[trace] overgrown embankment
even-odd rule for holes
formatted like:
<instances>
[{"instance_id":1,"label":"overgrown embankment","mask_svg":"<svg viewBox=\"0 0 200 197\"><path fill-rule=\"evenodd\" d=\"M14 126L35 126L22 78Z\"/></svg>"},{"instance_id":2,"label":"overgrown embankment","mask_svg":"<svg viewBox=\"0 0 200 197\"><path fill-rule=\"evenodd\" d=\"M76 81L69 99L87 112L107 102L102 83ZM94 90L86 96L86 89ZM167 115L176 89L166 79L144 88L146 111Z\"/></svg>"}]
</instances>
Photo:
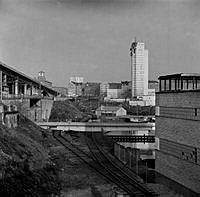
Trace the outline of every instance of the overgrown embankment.
<instances>
[{"instance_id":1,"label":"overgrown embankment","mask_svg":"<svg viewBox=\"0 0 200 197\"><path fill-rule=\"evenodd\" d=\"M8 197L23 196L32 196L37 197L56 195L60 194L60 187L59 170L52 160L50 153L50 146L56 146L57 144L48 132L42 129L27 119L20 115L17 128L8 128L0 123L0 196Z\"/></svg>"},{"instance_id":2,"label":"overgrown embankment","mask_svg":"<svg viewBox=\"0 0 200 197\"><path fill-rule=\"evenodd\" d=\"M65 100L67 101L56 101L54 102L50 117L49 121L57 122L58 121L66 121L70 120L75 121L83 121L87 116L84 112L80 111L72 102Z\"/></svg>"},{"instance_id":3,"label":"overgrown embankment","mask_svg":"<svg viewBox=\"0 0 200 197\"><path fill-rule=\"evenodd\" d=\"M81 197L83 191L86 190L91 194L90 184L100 185L108 184L103 178L96 174L93 170L89 169L87 165L83 163L70 152L61 145L52 137L51 132L43 129L24 117L20 116L17 128L8 128L0 123L0 196L5 197L44 197L61 196L59 195L67 196L72 193L79 193Z\"/></svg>"}]
</instances>

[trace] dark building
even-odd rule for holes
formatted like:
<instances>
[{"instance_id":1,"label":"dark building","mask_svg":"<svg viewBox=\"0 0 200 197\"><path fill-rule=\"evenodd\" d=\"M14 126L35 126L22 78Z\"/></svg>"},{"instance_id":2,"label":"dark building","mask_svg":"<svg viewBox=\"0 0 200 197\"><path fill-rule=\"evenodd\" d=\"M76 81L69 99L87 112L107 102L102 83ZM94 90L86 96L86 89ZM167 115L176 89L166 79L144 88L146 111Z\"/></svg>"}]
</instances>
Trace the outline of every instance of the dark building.
<instances>
[{"instance_id":1,"label":"dark building","mask_svg":"<svg viewBox=\"0 0 200 197\"><path fill-rule=\"evenodd\" d=\"M56 91L62 96L67 96L68 94L68 89L65 87L52 87L52 89Z\"/></svg>"},{"instance_id":2,"label":"dark building","mask_svg":"<svg viewBox=\"0 0 200 197\"><path fill-rule=\"evenodd\" d=\"M158 81L153 80L149 80L148 83L148 89L155 89L156 93L159 89L159 85Z\"/></svg>"},{"instance_id":3,"label":"dark building","mask_svg":"<svg viewBox=\"0 0 200 197\"><path fill-rule=\"evenodd\" d=\"M177 74L162 76L159 77L159 92L156 93L156 136L159 147L156 153L156 170L169 178L199 194L200 196L200 124L200 74ZM191 196L190 194L185 196Z\"/></svg>"},{"instance_id":4,"label":"dark building","mask_svg":"<svg viewBox=\"0 0 200 197\"><path fill-rule=\"evenodd\" d=\"M100 94L100 83L90 82L86 82L88 83L84 83L82 86L82 94L85 96L89 96L93 97L101 95Z\"/></svg>"}]
</instances>

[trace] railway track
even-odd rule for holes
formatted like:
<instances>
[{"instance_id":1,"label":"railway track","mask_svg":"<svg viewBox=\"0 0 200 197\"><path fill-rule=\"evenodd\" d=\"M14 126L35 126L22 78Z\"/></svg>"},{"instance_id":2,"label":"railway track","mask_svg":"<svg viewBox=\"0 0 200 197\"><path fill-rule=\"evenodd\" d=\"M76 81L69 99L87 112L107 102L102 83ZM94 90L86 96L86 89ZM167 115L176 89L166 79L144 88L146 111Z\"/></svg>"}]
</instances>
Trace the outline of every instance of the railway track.
<instances>
[{"instance_id":1,"label":"railway track","mask_svg":"<svg viewBox=\"0 0 200 197\"><path fill-rule=\"evenodd\" d=\"M139 177L109 153L102 148L97 142L95 136L91 135L90 138L86 138L87 144L89 148L90 152L89 154L87 151L81 150L78 146L73 144L70 140L65 137L61 135L60 131L53 131L53 135L63 146L69 150L81 160L93 169L103 176L116 185L132 197L151 197L158 196L155 192L151 190L143 183Z\"/></svg>"},{"instance_id":2,"label":"railway track","mask_svg":"<svg viewBox=\"0 0 200 197\"><path fill-rule=\"evenodd\" d=\"M137 197L144 196L152 197L154 196L158 196L155 192L148 188L144 182L134 173L121 162L108 152L101 146L98 144L96 139L94 135L92 133L91 137L92 139L88 141L88 145L90 149L90 150L93 154L94 160L100 164L103 168L107 169L108 173L110 173L111 176L116 178L120 183L120 184L124 189L130 196L139 196ZM106 160L107 162L102 163L101 160Z\"/></svg>"}]
</instances>

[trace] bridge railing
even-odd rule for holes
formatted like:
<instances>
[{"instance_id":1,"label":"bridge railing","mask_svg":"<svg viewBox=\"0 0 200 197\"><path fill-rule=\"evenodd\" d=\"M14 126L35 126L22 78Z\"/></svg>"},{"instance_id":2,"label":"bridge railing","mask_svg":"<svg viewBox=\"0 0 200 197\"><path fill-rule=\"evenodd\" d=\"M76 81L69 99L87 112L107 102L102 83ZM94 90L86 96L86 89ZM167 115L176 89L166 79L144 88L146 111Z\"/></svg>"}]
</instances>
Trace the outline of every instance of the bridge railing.
<instances>
[{"instance_id":1,"label":"bridge railing","mask_svg":"<svg viewBox=\"0 0 200 197\"><path fill-rule=\"evenodd\" d=\"M52 96L46 96L35 94L36 95L31 95L17 94L19 95L11 94L3 94L2 97L3 100L16 99L32 99L30 98L35 99L33 98L38 99L48 99L52 100L55 98Z\"/></svg>"},{"instance_id":2,"label":"bridge railing","mask_svg":"<svg viewBox=\"0 0 200 197\"><path fill-rule=\"evenodd\" d=\"M123 135L114 135L110 136L106 136L113 139L113 141L118 142L131 142L135 143L134 142L136 143L139 142L137 143L141 142L145 144L146 143L155 143L155 136L143 135L127 136L128 135L121 136Z\"/></svg>"}]
</instances>

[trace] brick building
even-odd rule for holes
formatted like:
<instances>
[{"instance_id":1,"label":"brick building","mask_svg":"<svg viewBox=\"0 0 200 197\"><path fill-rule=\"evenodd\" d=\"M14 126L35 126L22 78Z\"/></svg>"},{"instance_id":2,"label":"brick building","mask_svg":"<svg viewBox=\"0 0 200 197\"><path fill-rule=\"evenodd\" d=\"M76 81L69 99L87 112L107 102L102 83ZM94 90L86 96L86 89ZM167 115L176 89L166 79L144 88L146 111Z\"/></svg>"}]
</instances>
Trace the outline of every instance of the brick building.
<instances>
[{"instance_id":1,"label":"brick building","mask_svg":"<svg viewBox=\"0 0 200 197\"><path fill-rule=\"evenodd\" d=\"M156 153L156 171L197 193L200 195L200 124L200 74L182 74L177 74L162 76L159 77L159 90L156 94L156 136L159 147Z\"/></svg>"}]
</instances>

